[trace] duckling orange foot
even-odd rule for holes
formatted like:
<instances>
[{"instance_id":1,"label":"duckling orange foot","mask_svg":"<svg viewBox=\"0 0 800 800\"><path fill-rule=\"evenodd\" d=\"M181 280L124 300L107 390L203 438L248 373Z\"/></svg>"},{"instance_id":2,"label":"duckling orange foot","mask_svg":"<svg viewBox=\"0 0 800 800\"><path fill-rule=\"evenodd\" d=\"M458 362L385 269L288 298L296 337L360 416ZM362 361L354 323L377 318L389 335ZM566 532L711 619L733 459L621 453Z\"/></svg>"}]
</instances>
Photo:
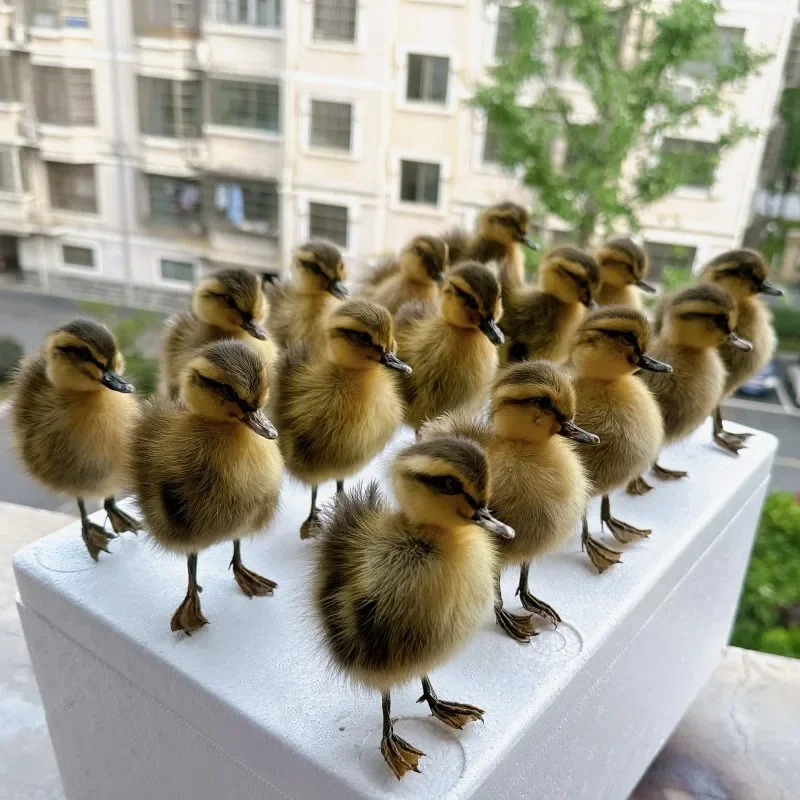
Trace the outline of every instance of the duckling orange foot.
<instances>
[{"instance_id":1,"label":"duckling orange foot","mask_svg":"<svg viewBox=\"0 0 800 800\"><path fill-rule=\"evenodd\" d=\"M173 632L182 631L188 635L202 628L208 621L202 614L199 594L202 590L201 586L196 586L189 589L183 602L175 612L171 620L171 629Z\"/></svg>"},{"instance_id":2,"label":"duckling orange foot","mask_svg":"<svg viewBox=\"0 0 800 800\"><path fill-rule=\"evenodd\" d=\"M93 560L98 561L100 551L111 554L107 546L110 539L116 538L116 534L108 532L101 526L87 520L82 523L82 537L86 548Z\"/></svg>"},{"instance_id":3,"label":"duckling orange foot","mask_svg":"<svg viewBox=\"0 0 800 800\"><path fill-rule=\"evenodd\" d=\"M426 754L414 747L394 733L390 712L391 703L389 692L382 694L383 724L383 734L380 747L381 752L387 764L399 781L408 771L420 772L418 765L419 759Z\"/></svg>"},{"instance_id":4,"label":"duckling orange foot","mask_svg":"<svg viewBox=\"0 0 800 800\"><path fill-rule=\"evenodd\" d=\"M659 478L663 480L677 480L683 478L688 477L688 472L685 471L673 470L661 467L657 462L652 468L653 473Z\"/></svg>"},{"instance_id":5,"label":"duckling orange foot","mask_svg":"<svg viewBox=\"0 0 800 800\"><path fill-rule=\"evenodd\" d=\"M423 694L417 702L427 702L433 716L450 727L460 730L469 722L478 721L483 721L484 710L472 705L439 700L428 678L422 678Z\"/></svg>"},{"instance_id":6,"label":"duckling orange foot","mask_svg":"<svg viewBox=\"0 0 800 800\"><path fill-rule=\"evenodd\" d=\"M529 615L519 615L509 612L501 606L495 606L494 610L497 623L512 638L521 643L529 643L531 636L537 635L532 619Z\"/></svg>"},{"instance_id":7,"label":"duckling orange foot","mask_svg":"<svg viewBox=\"0 0 800 800\"><path fill-rule=\"evenodd\" d=\"M132 532L138 535L138 531L142 529L141 523L118 507L113 496L105 500L104 505L108 518L115 533Z\"/></svg>"},{"instance_id":8,"label":"duckling orange foot","mask_svg":"<svg viewBox=\"0 0 800 800\"><path fill-rule=\"evenodd\" d=\"M653 530L647 529L640 529L611 516L610 507L610 500L608 495L603 495L601 503L601 523L607 526L617 541L626 544L633 542L638 538L645 538L651 534Z\"/></svg>"},{"instance_id":9,"label":"duckling orange foot","mask_svg":"<svg viewBox=\"0 0 800 800\"><path fill-rule=\"evenodd\" d=\"M640 476L631 480L626 488L628 494L639 496L643 496L654 488L649 484Z\"/></svg>"}]
</instances>

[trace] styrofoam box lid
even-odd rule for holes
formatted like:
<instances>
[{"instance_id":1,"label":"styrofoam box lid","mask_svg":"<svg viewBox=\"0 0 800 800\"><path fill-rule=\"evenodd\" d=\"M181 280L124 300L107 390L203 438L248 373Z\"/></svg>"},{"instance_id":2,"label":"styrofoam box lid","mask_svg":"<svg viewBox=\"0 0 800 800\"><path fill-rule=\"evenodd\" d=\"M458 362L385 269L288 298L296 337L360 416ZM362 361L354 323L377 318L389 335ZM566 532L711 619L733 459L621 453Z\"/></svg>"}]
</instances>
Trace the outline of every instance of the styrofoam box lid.
<instances>
[{"instance_id":1,"label":"styrofoam box lid","mask_svg":"<svg viewBox=\"0 0 800 800\"><path fill-rule=\"evenodd\" d=\"M265 535L242 544L245 565L280 584L274 597L249 599L240 592L229 570L231 545L216 547L198 557L203 611L211 623L191 637L169 631L170 618L186 592L186 559L159 553L143 535L126 534L112 544L115 553L94 564L85 551L77 522L25 548L14 559L22 603L60 629L288 797L325 797L469 798L559 694L569 695L571 679L587 664L602 643L625 628L639 627L673 589L676 560L692 564L767 478L776 438L759 432L737 458L712 445L709 424L661 456L662 465L689 470L688 480L660 483L646 497L613 496L614 516L654 531L650 538L626 547L607 542L624 550L624 562L598 576L581 550L578 530L564 548L531 567L531 591L555 607L564 621L555 631L545 626L527 647L517 644L500 631L490 611L481 630L453 661L430 675L439 697L474 704L486 709L485 725L474 724L457 733L429 718L427 706L416 705L418 684L394 690L392 710L399 734L426 752L421 775L410 774L397 783L378 753L381 724L380 696L351 686L327 669L310 606L310 567L313 542L299 540L299 525L308 513L309 491L286 479L280 516ZM413 438L406 429L357 479L385 478L390 455ZM514 594L519 573L507 569L503 587L507 608L520 610ZM599 537L599 503L592 501L589 530Z\"/></svg>"}]
</instances>

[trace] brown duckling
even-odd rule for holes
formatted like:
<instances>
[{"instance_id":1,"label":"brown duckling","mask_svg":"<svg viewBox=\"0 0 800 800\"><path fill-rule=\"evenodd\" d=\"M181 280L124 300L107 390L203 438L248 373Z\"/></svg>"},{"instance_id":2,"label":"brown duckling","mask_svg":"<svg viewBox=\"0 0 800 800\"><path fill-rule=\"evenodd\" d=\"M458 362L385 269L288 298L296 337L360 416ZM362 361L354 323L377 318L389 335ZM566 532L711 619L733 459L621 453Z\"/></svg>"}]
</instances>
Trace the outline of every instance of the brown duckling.
<instances>
[{"instance_id":1,"label":"brown duckling","mask_svg":"<svg viewBox=\"0 0 800 800\"><path fill-rule=\"evenodd\" d=\"M450 270L445 277L439 310L419 303L405 306L398 312L396 324L399 356L413 368L413 373L403 377L401 381L407 403L406 422L416 429L427 419L432 419L444 412L464 408L474 408L479 405L495 373L498 362L497 346L503 343L503 335L496 323L502 315L499 283L487 267L470 262Z\"/></svg>"},{"instance_id":2,"label":"brown duckling","mask_svg":"<svg viewBox=\"0 0 800 800\"><path fill-rule=\"evenodd\" d=\"M621 237L608 241L596 251L595 257L599 267L601 284L595 299L600 306L613 305L626 305L642 310L641 292L655 293L656 289L644 280L648 272L649 264L645 251L628 237Z\"/></svg>"},{"instance_id":3,"label":"brown duckling","mask_svg":"<svg viewBox=\"0 0 800 800\"><path fill-rule=\"evenodd\" d=\"M390 371L410 372L411 368L396 357L392 317L385 308L365 300L355 299L342 304L325 321L326 346L314 352L307 343L288 349L277 365L277 386L271 404L271 414L281 434L279 442L289 473L311 486L311 511L300 532L302 539L315 535L318 527L317 486L323 481L336 479L338 492L343 491L343 479L361 469L384 448L403 420L404 409L402 396Z\"/></svg>"},{"instance_id":4,"label":"brown duckling","mask_svg":"<svg viewBox=\"0 0 800 800\"><path fill-rule=\"evenodd\" d=\"M48 335L41 352L23 361L12 382L11 407L11 428L16 450L27 472L49 490L75 497L79 508L83 541L91 557L97 562L100 551L108 552L107 542L116 535L89 521L84 501L85 497L105 497L104 507L115 533L140 530L140 523L117 506L113 494L125 486L125 460L131 432L137 413L137 403L132 394L134 387L122 378L124 360L113 334L104 326L89 320L77 319L58 328Z\"/></svg>"},{"instance_id":5,"label":"brown duckling","mask_svg":"<svg viewBox=\"0 0 800 800\"><path fill-rule=\"evenodd\" d=\"M602 495L601 523L607 526L616 539L624 543L649 535L652 531L637 528L611 516L609 493L616 488L624 486L655 462L664 436L664 429L659 405L646 385L633 374L639 369L665 373L671 372L671 366L651 357L646 351L650 338L650 325L641 311L623 306L609 306L589 313L576 333L571 354L575 372L574 385L577 397L576 424L596 434L601 442L597 447L581 448L579 452L596 495ZM587 519L584 514L582 542L593 564L601 572L620 560L620 554L589 536Z\"/></svg>"},{"instance_id":6,"label":"brown duckling","mask_svg":"<svg viewBox=\"0 0 800 800\"><path fill-rule=\"evenodd\" d=\"M500 360L513 362L525 360L544 359L559 363L567 361L572 336L583 318L587 309L597 306L593 299L600 281L598 264L591 255L572 247L558 247L545 255L539 267L538 286L516 288L504 294L504 315L501 325L507 339Z\"/></svg>"},{"instance_id":7,"label":"brown duckling","mask_svg":"<svg viewBox=\"0 0 800 800\"><path fill-rule=\"evenodd\" d=\"M315 551L315 608L332 665L350 679L382 693L383 725L381 753L398 780L409 770L418 772L418 762L424 753L394 734L391 716L391 689L412 679L421 678L424 700L435 717L452 728L461 729L466 723L482 719L484 711L476 706L438 699L427 673L451 658L479 628L490 603L496 551L487 533L501 538L512 537L514 531L488 513L489 471L486 456L474 443L462 439L436 438L409 446L393 460L392 479L399 510L389 507L376 482L356 488L325 507L319 544Z\"/></svg>"},{"instance_id":8,"label":"brown duckling","mask_svg":"<svg viewBox=\"0 0 800 800\"><path fill-rule=\"evenodd\" d=\"M244 269L222 269L202 280L194 290L192 300L192 311L175 315L166 324L162 348L161 369L163 390L172 398L177 398L180 386L180 375L197 350L208 342L234 338L244 341L262 351L270 364L276 356L275 346L262 326L267 313L267 303L261 287L260 275Z\"/></svg>"},{"instance_id":9,"label":"brown duckling","mask_svg":"<svg viewBox=\"0 0 800 800\"><path fill-rule=\"evenodd\" d=\"M562 619L552 607L531 594L528 577L530 562L558 547L574 534L584 513L591 489L584 467L571 442L595 445L598 437L577 427L572 420L576 410L575 392L568 376L558 367L547 361L529 361L509 366L500 371L493 385L488 422L464 414L444 415L422 426L421 437L448 435L471 439L483 447L488 454L492 486L491 503L494 515L515 530L515 538L498 541L499 562L495 580L495 613L498 624L515 640L526 643L535 632L531 617L512 614L504 609L500 583L500 569L511 564L520 565L520 578L517 592L524 608L557 625Z\"/></svg>"},{"instance_id":10,"label":"brown duckling","mask_svg":"<svg viewBox=\"0 0 800 800\"><path fill-rule=\"evenodd\" d=\"M263 530L277 510L282 469L281 458L276 442L277 432L261 411L269 392L269 366L262 353L239 340L211 342L196 352L181 374L180 402L161 397L146 403L134 432L134 445L129 467L147 529L155 541L166 550L187 555L188 585L186 597L171 619L171 630L192 633L208 623L201 610L197 577L198 552L220 542L233 541L232 565L235 582L249 597L271 595L277 584L247 569L241 560L240 539Z\"/></svg>"}]
</instances>

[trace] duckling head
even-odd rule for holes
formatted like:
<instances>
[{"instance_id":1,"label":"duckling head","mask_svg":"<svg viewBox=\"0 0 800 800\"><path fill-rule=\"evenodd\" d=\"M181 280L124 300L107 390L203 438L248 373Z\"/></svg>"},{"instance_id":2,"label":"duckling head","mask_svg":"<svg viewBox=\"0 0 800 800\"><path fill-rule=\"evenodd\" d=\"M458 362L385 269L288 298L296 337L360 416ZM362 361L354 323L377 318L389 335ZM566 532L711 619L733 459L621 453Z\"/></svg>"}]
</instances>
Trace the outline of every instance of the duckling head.
<instances>
[{"instance_id":1,"label":"duckling head","mask_svg":"<svg viewBox=\"0 0 800 800\"><path fill-rule=\"evenodd\" d=\"M335 245L319 241L313 241L300 246L295 253L293 263L297 282L300 292L304 294L321 294L326 292L339 299L347 298L348 293L344 283L346 278L345 269L340 251Z\"/></svg>"},{"instance_id":2,"label":"duckling head","mask_svg":"<svg viewBox=\"0 0 800 800\"><path fill-rule=\"evenodd\" d=\"M643 249L629 238L623 237L614 239L604 244L595 254L599 269L602 283L621 289L630 285L634 285L646 292L653 293L657 290L644 280L649 266L647 256Z\"/></svg>"},{"instance_id":3,"label":"duckling head","mask_svg":"<svg viewBox=\"0 0 800 800\"><path fill-rule=\"evenodd\" d=\"M233 425L243 424L255 433L267 439L277 439L277 432L261 410L267 401L269 389L268 366L262 354L244 341L231 339L212 342L199 349L181 375L181 398L190 411L208 422Z\"/></svg>"},{"instance_id":4,"label":"duckling head","mask_svg":"<svg viewBox=\"0 0 800 800\"><path fill-rule=\"evenodd\" d=\"M267 312L267 303L261 287L261 280L259 275L243 269L225 269L214 273L200 282L193 295L193 308L196 315L205 322L232 333L242 330L257 339L264 340L268 337L261 324Z\"/></svg>"},{"instance_id":5,"label":"duckling head","mask_svg":"<svg viewBox=\"0 0 800 800\"><path fill-rule=\"evenodd\" d=\"M361 299L354 299L339 306L327 321L328 356L335 363L346 368L360 370L369 369L382 365L390 369L405 373L411 373L411 367L395 356L396 342L394 337L392 317L386 307Z\"/></svg>"},{"instance_id":6,"label":"duckling head","mask_svg":"<svg viewBox=\"0 0 800 800\"><path fill-rule=\"evenodd\" d=\"M737 302L761 293L767 295L780 296L784 292L767 281L768 267L760 253L746 249L728 251L719 255L706 264L700 275L701 282L715 283L723 287Z\"/></svg>"},{"instance_id":7,"label":"duckling head","mask_svg":"<svg viewBox=\"0 0 800 800\"><path fill-rule=\"evenodd\" d=\"M413 523L451 530L477 525L502 538L509 539L514 537L513 529L493 517L487 507L490 494L489 465L484 451L469 439L441 437L415 443L399 453L392 464L391 473L395 493L401 509Z\"/></svg>"},{"instance_id":8,"label":"duckling head","mask_svg":"<svg viewBox=\"0 0 800 800\"><path fill-rule=\"evenodd\" d=\"M573 341L572 358L576 374L582 377L611 380L632 373L638 369L667 373L672 372L672 367L649 356L646 352L650 337L650 326L644 314L635 309L623 306L609 306L594 311L587 315L577 330Z\"/></svg>"},{"instance_id":9,"label":"duckling head","mask_svg":"<svg viewBox=\"0 0 800 800\"><path fill-rule=\"evenodd\" d=\"M44 348L47 376L51 383L59 389L75 391L99 391L104 388L123 393L131 393L135 388L123 379L124 359L118 348L115 337L105 326L90 320L76 319L55 330L47 337Z\"/></svg>"},{"instance_id":10,"label":"duckling head","mask_svg":"<svg viewBox=\"0 0 800 800\"><path fill-rule=\"evenodd\" d=\"M589 308L597 307L593 297L600 285L600 274L598 264L592 256L576 248L566 246L555 248L547 253L539 267L539 286L543 291L556 297L564 303L580 303Z\"/></svg>"},{"instance_id":11,"label":"duckling head","mask_svg":"<svg viewBox=\"0 0 800 800\"><path fill-rule=\"evenodd\" d=\"M668 308L663 330L664 337L673 344L701 349L706 348L715 348L725 342L738 349L745 351L752 351L752 343L738 336L733 330L736 322L736 305L730 294L714 284L700 284L681 291L674 296Z\"/></svg>"},{"instance_id":12,"label":"duckling head","mask_svg":"<svg viewBox=\"0 0 800 800\"><path fill-rule=\"evenodd\" d=\"M400 268L403 274L407 279L417 283L440 283L448 264L449 250L447 243L438 236L422 235L415 237L404 249L400 256Z\"/></svg>"},{"instance_id":13,"label":"duckling head","mask_svg":"<svg viewBox=\"0 0 800 800\"><path fill-rule=\"evenodd\" d=\"M486 208L481 214L478 221L477 230L478 236L498 243L508 247L516 243L523 244L531 249L535 250L539 247L529 238L528 233L530 222L530 216L527 210L520 205L510 202L503 202Z\"/></svg>"},{"instance_id":14,"label":"duckling head","mask_svg":"<svg viewBox=\"0 0 800 800\"><path fill-rule=\"evenodd\" d=\"M478 329L495 345L503 344L504 336L497 324L502 314L501 291L499 281L488 268L476 262L469 262L448 272L441 294L441 314L453 326L466 329Z\"/></svg>"},{"instance_id":15,"label":"duckling head","mask_svg":"<svg viewBox=\"0 0 800 800\"><path fill-rule=\"evenodd\" d=\"M576 410L576 395L570 379L553 362L538 360L512 364L501 371L494 382L491 397L491 412L493 423L499 435L507 439L539 443L547 441L554 435L559 435L582 444L599 444L597 436L578 427L573 421Z\"/></svg>"}]
</instances>

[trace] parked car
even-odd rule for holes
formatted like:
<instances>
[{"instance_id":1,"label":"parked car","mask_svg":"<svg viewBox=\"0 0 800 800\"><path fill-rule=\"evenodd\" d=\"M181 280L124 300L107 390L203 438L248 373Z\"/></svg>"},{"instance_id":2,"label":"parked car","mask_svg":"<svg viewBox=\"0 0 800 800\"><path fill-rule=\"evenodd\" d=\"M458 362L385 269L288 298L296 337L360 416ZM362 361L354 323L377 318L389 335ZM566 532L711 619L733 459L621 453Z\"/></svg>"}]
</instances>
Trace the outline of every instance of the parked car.
<instances>
[{"instance_id":1,"label":"parked car","mask_svg":"<svg viewBox=\"0 0 800 800\"><path fill-rule=\"evenodd\" d=\"M739 392L745 395L755 397L762 397L774 390L779 380L778 371L774 361L769 361L762 369L762 370L751 378L740 387Z\"/></svg>"}]
</instances>

